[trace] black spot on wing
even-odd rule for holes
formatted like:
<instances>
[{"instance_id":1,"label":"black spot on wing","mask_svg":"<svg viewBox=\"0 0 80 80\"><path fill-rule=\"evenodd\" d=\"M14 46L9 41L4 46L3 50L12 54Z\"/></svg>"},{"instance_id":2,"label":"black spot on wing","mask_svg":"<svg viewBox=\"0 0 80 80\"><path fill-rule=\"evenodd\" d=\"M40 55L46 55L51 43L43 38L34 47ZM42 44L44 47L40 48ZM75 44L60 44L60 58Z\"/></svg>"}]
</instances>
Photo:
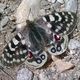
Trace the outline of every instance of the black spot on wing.
<instances>
[{"instance_id":1,"label":"black spot on wing","mask_svg":"<svg viewBox=\"0 0 80 80\"><path fill-rule=\"evenodd\" d=\"M11 51L8 45L4 48L8 50L7 52L11 54L14 54L15 52L16 51ZM6 54L5 50L4 53Z\"/></svg>"},{"instance_id":2,"label":"black spot on wing","mask_svg":"<svg viewBox=\"0 0 80 80\"><path fill-rule=\"evenodd\" d=\"M56 13L55 12L53 13L52 14L55 19L54 23L55 22L58 21L59 18L56 14L55 16Z\"/></svg>"},{"instance_id":3,"label":"black spot on wing","mask_svg":"<svg viewBox=\"0 0 80 80\"><path fill-rule=\"evenodd\" d=\"M25 43L24 46L22 43L19 48L18 48L16 52L19 54L17 55L18 54L13 55L13 59L14 57L17 61L18 58L22 63L21 59L23 58L25 60L27 55L28 55L27 47ZM24 51L25 49L25 53ZM19 61L19 63L20 63L20 62Z\"/></svg>"},{"instance_id":4,"label":"black spot on wing","mask_svg":"<svg viewBox=\"0 0 80 80\"><path fill-rule=\"evenodd\" d=\"M11 41L11 47L14 48L16 47L16 44L15 46L12 40Z\"/></svg>"},{"instance_id":5,"label":"black spot on wing","mask_svg":"<svg viewBox=\"0 0 80 80\"><path fill-rule=\"evenodd\" d=\"M56 25L53 21L49 23L52 25L51 30L51 31L55 31L56 27Z\"/></svg>"},{"instance_id":6,"label":"black spot on wing","mask_svg":"<svg viewBox=\"0 0 80 80\"><path fill-rule=\"evenodd\" d=\"M7 56L7 52L5 55L4 53L4 58L6 58L6 60L11 61L13 60L13 57Z\"/></svg>"},{"instance_id":7,"label":"black spot on wing","mask_svg":"<svg viewBox=\"0 0 80 80\"><path fill-rule=\"evenodd\" d=\"M21 45L21 47L23 50L27 49L27 46L25 45Z\"/></svg>"},{"instance_id":8,"label":"black spot on wing","mask_svg":"<svg viewBox=\"0 0 80 80\"><path fill-rule=\"evenodd\" d=\"M47 22L51 22L50 21L49 15L45 15L44 17L46 18Z\"/></svg>"},{"instance_id":9,"label":"black spot on wing","mask_svg":"<svg viewBox=\"0 0 80 80\"><path fill-rule=\"evenodd\" d=\"M20 41L21 39L17 34L15 37L16 40Z\"/></svg>"},{"instance_id":10,"label":"black spot on wing","mask_svg":"<svg viewBox=\"0 0 80 80\"><path fill-rule=\"evenodd\" d=\"M65 12L65 16L69 17L68 18L68 21L65 23L70 23L72 18L71 17L70 13L69 15L68 12Z\"/></svg>"},{"instance_id":11,"label":"black spot on wing","mask_svg":"<svg viewBox=\"0 0 80 80\"><path fill-rule=\"evenodd\" d=\"M62 33L67 30L66 29L65 25L64 24L62 27L61 25L61 30L58 31L58 34Z\"/></svg>"},{"instance_id":12,"label":"black spot on wing","mask_svg":"<svg viewBox=\"0 0 80 80\"><path fill-rule=\"evenodd\" d=\"M66 29L66 25L63 24L61 27L60 22L56 23L52 22L50 23L52 26L51 31L57 33L58 34L63 33ZM56 27L59 26L62 28L60 30ZM56 32L56 29L58 29L58 32Z\"/></svg>"},{"instance_id":13,"label":"black spot on wing","mask_svg":"<svg viewBox=\"0 0 80 80\"><path fill-rule=\"evenodd\" d=\"M65 16L61 13L63 12L58 12L62 19L61 19L60 23L63 23L65 20ZM64 11L63 13L65 14Z\"/></svg>"}]
</instances>

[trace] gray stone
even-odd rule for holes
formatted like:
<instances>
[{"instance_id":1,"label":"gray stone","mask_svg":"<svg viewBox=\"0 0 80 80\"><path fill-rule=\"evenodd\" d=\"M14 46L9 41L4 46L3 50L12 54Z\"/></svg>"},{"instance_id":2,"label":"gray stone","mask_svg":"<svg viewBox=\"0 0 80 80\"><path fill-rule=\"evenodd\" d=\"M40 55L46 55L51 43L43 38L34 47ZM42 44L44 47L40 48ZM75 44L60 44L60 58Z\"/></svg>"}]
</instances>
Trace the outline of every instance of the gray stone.
<instances>
[{"instance_id":1,"label":"gray stone","mask_svg":"<svg viewBox=\"0 0 80 80\"><path fill-rule=\"evenodd\" d=\"M33 80L39 80L39 79L36 75L35 77L34 75Z\"/></svg>"},{"instance_id":2,"label":"gray stone","mask_svg":"<svg viewBox=\"0 0 80 80\"><path fill-rule=\"evenodd\" d=\"M0 31L2 31L4 26L6 25L9 20L8 16L6 16L1 20L0 27Z\"/></svg>"},{"instance_id":3,"label":"gray stone","mask_svg":"<svg viewBox=\"0 0 80 80\"><path fill-rule=\"evenodd\" d=\"M68 48L71 50L80 48L80 42L78 40L72 39L71 39L69 43Z\"/></svg>"},{"instance_id":4,"label":"gray stone","mask_svg":"<svg viewBox=\"0 0 80 80\"><path fill-rule=\"evenodd\" d=\"M0 3L0 13L4 13L3 12L6 7L6 4L4 4Z\"/></svg>"},{"instance_id":5,"label":"gray stone","mask_svg":"<svg viewBox=\"0 0 80 80\"><path fill-rule=\"evenodd\" d=\"M17 80L32 80L33 74L31 71L26 68L23 68L17 72Z\"/></svg>"},{"instance_id":6,"label":"gray stone","mask_svg":"<svg viewBox=\"0 0 80 80\"><path fill-rule=\"evenodd\" d=\"M67 0L69 1L65 0L65 10L68 11L75 12L76 14L77 8L77 0Z\"/></svg>"},{"instance_id":7,"label":"gray stone","mask_svg":"<svg viewBox=\"0 0 80 80\"><path fill-rule=\"evenodd\" d=\"M53 80L53 78L55 74L55 70L51 69L46 70L45 71L43 70L39 75L40 80Z\"/></svg>"}]
</instances>

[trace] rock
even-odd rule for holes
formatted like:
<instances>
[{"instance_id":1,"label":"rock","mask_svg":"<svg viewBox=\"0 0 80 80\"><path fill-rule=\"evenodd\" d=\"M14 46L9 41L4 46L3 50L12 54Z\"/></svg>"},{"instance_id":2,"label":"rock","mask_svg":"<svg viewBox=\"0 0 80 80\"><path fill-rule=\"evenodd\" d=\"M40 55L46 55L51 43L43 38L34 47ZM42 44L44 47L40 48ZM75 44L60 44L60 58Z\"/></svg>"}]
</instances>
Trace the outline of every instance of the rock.
<instances>
[{"instance_id":1,"label":"rock","mask_svg":"<svg viewBox=\"0 0 80 80\"><path fill-rule=\"evenodd\" d=\"M64 10L76 13L77 9L77 4L78 6L77 1L78 0L65 0L65 9Z\"/></svg>"},{"instance_id":2,"label":"rock","mask_svg":"<svg viewBox=\"0 0 80 80\"><path fill-rule=\"evenodd\" d=\"M80 42L78 40L72 39L71 39L68 45L68 50L69 48L70 52L69 54L75 54L77 50L78 52L80 48Z\"/></svg>"},{"instance_id":3,"label":"rock","mask_svg":"<svg viewBox=\"0 0 80 80\"><path fill-rule=\"evenodd\" d=\"M70 62L66 62L59 59L60 60L56 60L55 63L56 66L58 71L61 72L68 70L74 67L74 65Z\"/></svg>"},{"instance_id":4,"label":"rock","mask_svg":"<svg viewBox=\"0 0 80 80\"><path fill-rule=\"evenodd\" d=\"M68 47L70 50L79 49L80 47L80 42L74 39L71 39L68 45Z\"/></svg>"},{"instance_id":5,"label":"rock","mask_svg":"<svg viewBox=\"0 0 80 80\"><path fill-rule=\"evenodd\" d=\"M3 15L4 14L0 13L0 22L2 19Z\"/></svg>"},{"instance_id":6,"label":"rock","mask_svg":"<svg viewBox=\"0 0 80 80\"><path fill-rule=\"evenodd\" d=\"M3 12L6 7L6 4L4 4L0 3L0 13L4 13Z\"/></svg>"},{"instance_id":7,"label":"rock","mask_svg":"<svg viewBox=\"0 0 80 80\"><path fill-rule=\"evenodd\" d=\"M49 80L48 76L46 76L44 72L39 75L40 79L41 80Z\"/></svg>"},{"instance_id":8,"label":"rock","mask_svg":"<svg viewBox=\"0 0 80 80\"><path fill-rule=\"evenodd\" d=\"M35 77L34 75L33 80L39 80L39 79L36 75Z\"/></svg>"},{"instance_id":9,"label":"rock","mask_svg":"<svg viewBox=\"0 0 80 80\"><path fill-rule=\"evenodd\" d=\"M17 72L17 80L32 80L33 73L26 68L23 68Z\"/></svg>"},{"instance_id":10,"label":"rock","mask_svg":"<svg viewBox=\"0 0 80 80\"><path fill-rule=\"evenodd\" d=\"M0 27L0 32L2 30L5 25L6 25L9 20L8 16L6 16L1 20Z\"/></svg>"},{"instance_id":11,"label":"rock","mask_svg":"<svg viewBox=\"0 0 80 80\"><path fill-rule=\"evenodd\" d=\"M54 61L53 65L56 65L58 71L61 72L68 70L74 67L74 65L72 63L68 62L66 62L54 56L52 56L52 60ZM61 67L60 68L60 66L61 66Z\"/></svg>"},{"instance_id":12,"label":"rock","mask_svg":"<svg viewBox=\"0 0 80 80\"><path fill-rule=\"evenodd\" d=\"M53 61L57 61L58 59L56 56L52 55L51 57Z\"/></svg>"},{"instance_id":13,"label":"rock","mask_svg":"<svg viewBox=\"0 0 80 80\"><path fill-rule=\"evenodd\" d=\"M39 75L39 79L42 80L55 80L53 78L55 74L55 68L54 71L51 67L51 69L47 69L42 71Z\"/></svg>"}]
</instances>

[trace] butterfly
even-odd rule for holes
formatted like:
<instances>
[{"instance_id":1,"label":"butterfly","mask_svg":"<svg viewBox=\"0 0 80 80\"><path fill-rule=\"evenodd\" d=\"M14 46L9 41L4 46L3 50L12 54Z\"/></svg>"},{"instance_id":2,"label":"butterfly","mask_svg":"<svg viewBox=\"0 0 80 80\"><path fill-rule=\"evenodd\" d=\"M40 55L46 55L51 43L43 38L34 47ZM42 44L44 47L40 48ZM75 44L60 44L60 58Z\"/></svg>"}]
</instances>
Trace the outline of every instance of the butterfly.
<instances>
[{"instance_id":1,"label":"butterfly","mask_svg":"<svg viewBox=\"0 0 80 80\"><path fill-rule=\"evenodd\" d=\"M76 14L71 12L52 12L51 14L45 15L40 18L33 21L29 21L29 20L26 21L27 25L25 27L23 31L17 33L14 37L6 46L2 55L2 61L5 65L10 66L17 64L21 64L20 63L25 61L26 59L26 63L29 65L34 67L35 68L39 68L43 66L47 61L49 57L48 55L59 55L66 51L68 43L68 35L72 32L75 27L76 23L75 25L77 19Z\"/></svg>"}]
</instances>

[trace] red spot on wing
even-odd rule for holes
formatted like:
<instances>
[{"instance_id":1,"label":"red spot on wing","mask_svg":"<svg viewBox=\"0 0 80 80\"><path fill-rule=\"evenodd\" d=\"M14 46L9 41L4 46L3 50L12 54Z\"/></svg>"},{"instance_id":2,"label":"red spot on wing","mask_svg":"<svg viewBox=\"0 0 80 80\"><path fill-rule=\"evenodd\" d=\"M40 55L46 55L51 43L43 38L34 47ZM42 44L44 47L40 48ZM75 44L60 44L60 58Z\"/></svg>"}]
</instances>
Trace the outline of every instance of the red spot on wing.
<instances>
[{"instance_id":1,"label":"red spot on wing","mask_svg":"<svg viewBox=\"0 0 80 80\"><path fill-rule=\"evenodd\" d=\"M55 41L60 41L61 37L61 36L56 34L55 36L54 34Z\"/></svg>"},{"instance_id":2,"label":"red spot on wing","mask_svg":"<svg viewBox=\"0 0 80 80\"><path fill-rule=\"evenodd\" d=\"M33 55L31 51L28 51L28 57L31 58L33 57Z\"/></svg>"}]
</instances>

